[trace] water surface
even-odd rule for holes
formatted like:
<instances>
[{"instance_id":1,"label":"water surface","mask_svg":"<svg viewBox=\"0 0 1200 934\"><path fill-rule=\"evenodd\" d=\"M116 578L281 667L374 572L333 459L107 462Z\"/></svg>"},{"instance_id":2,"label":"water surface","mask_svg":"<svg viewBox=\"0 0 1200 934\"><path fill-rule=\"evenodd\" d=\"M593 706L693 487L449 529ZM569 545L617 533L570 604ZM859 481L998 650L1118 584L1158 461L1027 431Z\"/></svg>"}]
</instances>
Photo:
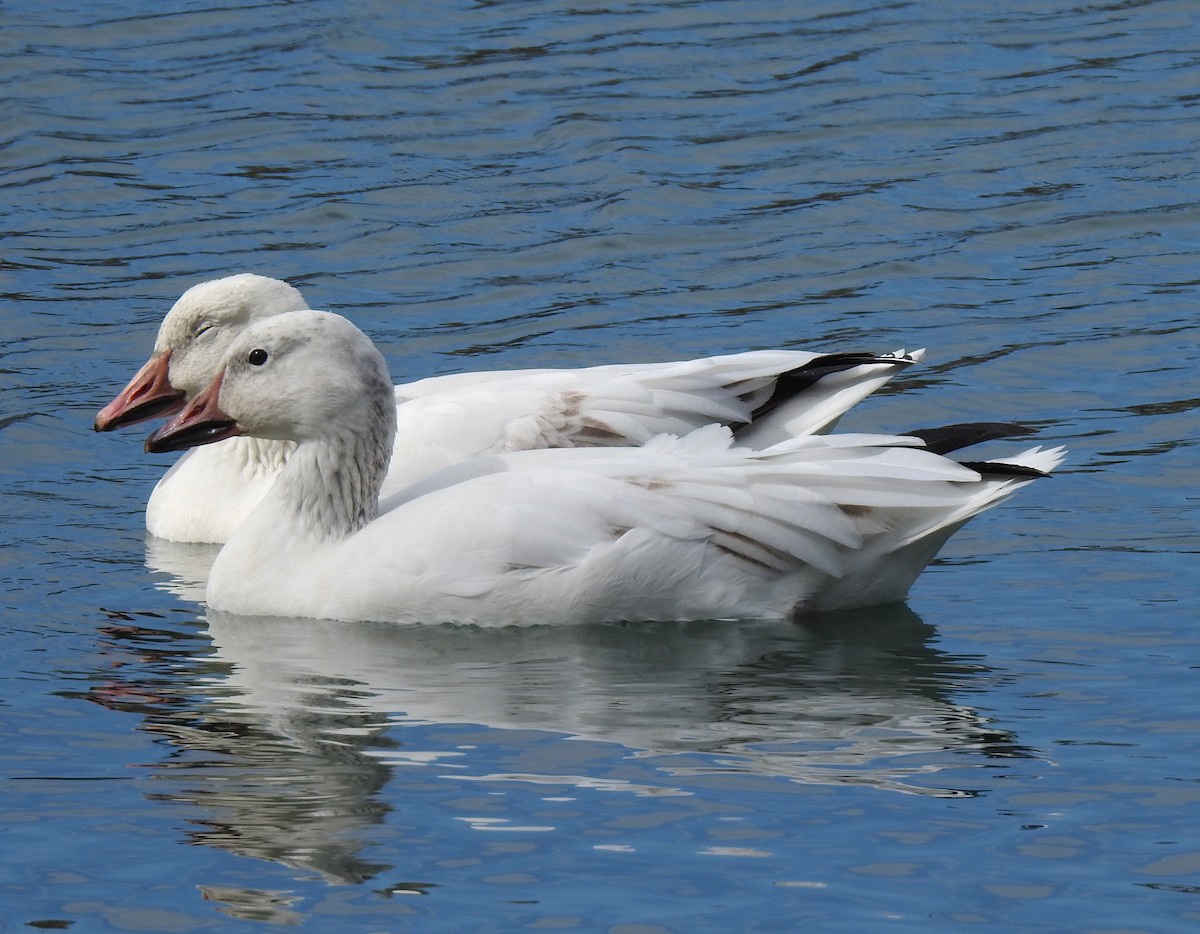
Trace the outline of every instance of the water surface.
<instances>
[{"instance_id":1,"label":"water surface","mask_svg":"<svg viewBox=\"0 0 1200 934\"><path fill-rule=\"evenodd\" d=\"M234 929L513 931L531 927L619 932L945 930L1192 931L1200 919L1200 734L1196 620L1197 252L1200 193L1195 158L1198 14L1186 0L1112 3L666 2L575 8L552 2L406 4L309 2L65 4L9 4L0 31L0 178L8 206L0 268L0 782L0 927L178 931ZM314 305L346 312L380 344L397 380L468 369L658 360L763 347L885 350L928 346L930 360L847 418L847 427L883 430L975 419L1023 420L1072 450L1068 467L960 532L902 606L832 617L805 628L758 622L539 630L399 629L208 615L182 570L211 555L145 541L141 508L165 462L142 454L139 434L94 436L90 419L148 353L160 316L189 284L239 270L289 278Z\"/></svg>"}]
</instances>

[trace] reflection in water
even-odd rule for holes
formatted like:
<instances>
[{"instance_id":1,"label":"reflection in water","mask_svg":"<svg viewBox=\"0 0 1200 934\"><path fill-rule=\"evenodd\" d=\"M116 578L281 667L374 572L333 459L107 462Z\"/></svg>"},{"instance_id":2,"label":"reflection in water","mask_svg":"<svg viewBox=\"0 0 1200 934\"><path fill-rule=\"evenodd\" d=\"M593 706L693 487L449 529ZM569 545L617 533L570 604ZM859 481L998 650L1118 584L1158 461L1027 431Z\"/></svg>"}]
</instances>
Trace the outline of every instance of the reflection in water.
<instances>
[{"instance_id":1,"label":"reflection in water","mask_svg":"<svg viewBox=\"0 0 1200 934\"><path fill-rule=\"evenodd\" d=\"M147 730L167 738L175 751L158 769L160 799L200 808L193 841L315 872L330 882L357 883L390 869L363 857L374 824L397 820L380 793L398 765L428 769L430 780L596 787L597 778L571 772L569 753L534 774L495 774L470 747L451 746L422 725L465 724L563 735L564 740L620 745L591 754L643 760L649 780L638 784L610 779L604 789L647 795L687 795L695 774L731 773L812 783L864 785L897 792L950 797L976 793L957 784L963 767L1026 754L1008 733L991 727L977 711L948 698L994 676L974 659L951 657L928 644L933 631L903 605L870 612L829 616L806 628L778 622L664 624L511 629L438 626L420 627L208 615L207 632L180 634L122 625L108 628L109 652L135 652L136 661L105 669L108 681L88 694L102 704L139 712ZM226 911L246 917L286 912L278 893L239 892L236 899L220 897Z\"/></svg>"},{"instance_id":2,"label":"reflection in water","mask_svg":"<svg viewBox=\"0 0 1200 934\"><path fill-rule=\"evenodd\" d=\"M119 623L106 628L104 677L89 690L88 698L112 708L141 714L145 730L168 740L174 752L155 767L163 789L154 797L201 806L204 816L188 818L190 840L316 872L329 881L358 883L387 868L361 860L362 830L382 821L388 807L375 796L389 778L390 768L362 752L367 743L379 748L388 742L381 734L388 717L354 702L353 682L339 679L292 686L291 704L269 723L236 702L236 694L221 687L230 666L213 657L211 644L204 636ZM261 910L279 893L241 893Z\"/></svg>"},{"instance_id":3,"label":"reflection in water","mask_svg":"<svg viewBox=\"0 0 1200 934\"><path fill-rule=\"evenodd\" d=\"M146 566L158 576L155 586L162 590L189 602L199 604L204 603L207 580L213 563L220 550L221 545L202 543L174 542L146 534Z\"/></svg>"}]
</instances>

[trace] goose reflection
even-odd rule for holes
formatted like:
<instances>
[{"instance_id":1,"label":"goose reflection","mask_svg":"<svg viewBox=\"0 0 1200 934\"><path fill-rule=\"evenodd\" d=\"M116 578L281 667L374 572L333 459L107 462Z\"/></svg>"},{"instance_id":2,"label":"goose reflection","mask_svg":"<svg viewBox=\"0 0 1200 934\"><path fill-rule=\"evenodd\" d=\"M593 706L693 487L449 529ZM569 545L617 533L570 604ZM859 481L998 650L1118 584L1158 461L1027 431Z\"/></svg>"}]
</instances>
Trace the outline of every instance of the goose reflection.
<instances>
[{"instance_id":1,"label":"goose reflection","mask_svg":"<svg viewBox=\"0 0 1200 934\"><path fill-rule=\"evenodd\" d=\"M363 857L377 824L404 824L409 818L385 802L384 786L393 781L514 783L670 796L699 793L690 776L713 772L828 785L860 784L891 792L952 797L978 793L962 783L969 770L1027 754L1011 735L953 697L994 684L999 675L973 658L951 656L930 644L934 630L903 605L824 617L806 626L776 622L657 624L492 629L448 626L410 627L207 614L200 629L180 641L137 626L113 627L109 636L137 652L136 663L107 669L92 698L141 713L146 729L168 739L175 752L156 768L157 798L201 809L190 835L194 841L316 873L332 882L358 883L391 869ZM492 730L538 731L551 742L592 742L595 756L640 759L643 784L564 773L593 754L513 756L534 769L496 773L495 758L446 741L446 731L420 727L473 724ZM164 585L184 595L202 584L204 555L187 553Z\"/></svg>"},{"instance_id":2,"label":"goose reflection","mask_svg":"<svg viewBox=\"0 0 1200 934\"><path fill-rule=\"evenodd\" d=\"M156 587L185 601L196 604L204 604L207 582L212 565L222 546L218 544L174 542L147 534L146 539L146 566L154 575Z\"/></svg>"},{"instance_id":3,"label":"goose reflection","mask_svg":"<svg viewBox=\"0 0 1200 934\"><path fill-rule=\"evenodd\" d=\"M202 622L194 632L152 627L131 615L109 612L117 621L105 627L101 653L104 664L85 697L109 708L141 715L143 730L168 742L170 753L152 766L155 800L189 805L186 834L189 841L279 863L334 883L358 884L391 867L361 858L364 834L386 819L389 809L378 796L394 770L365 751L388 748L388 716L352 701L352 682L292 684L289 709L277 709L270 723L239 701L238 693L224 685L231 666L216 657ZM226 910L240 917L272 921L291 916L272 893L230 890L208 896L226 904Z\"/></svg>"},{"instance_id":4,"label":"goose reflection","mask_svg":"<svg viewBox=\"0 0 1200 934\"><path fill-rule=\"evenodd\" d=\"M500 629L467 627L403 627L308 620L235 617L210 611L207 618L217 657L230 665L223 683L227 700L307 749L316 739L302 729L318 705L342 704L384 715L391 724L479 724L493 729L538 730L574 739L618 744L639 757L663 756L655 765L664 782L661 793L678 792L668 778L701 772L734 772L822 784L859 784L915 794L962 797L973 792L938 780L935 773L967 764L953 753L976 752L982 761L1025 754L1009 733L993 728L974 708L949 700L949 694L989 676L978 660L951 657L928 644L934 631L903 604L887 608L825 617L808 627L776 622L647 624ZM376 752L373 760L407 764L437 759L437 752L407 746L392 753ZM588 778L553 775L472 775L477 780L529 780L563 785ZM455 770L471 772L471 762L455 761ZM323 700L313 694L319 684L328 692Z\"/></svg>"},{"instance_id":5,"label":"goose reflection","mask_svg":"<svg viewBox=\"0 0 1200 934\"><path fill-rule=\"evenodd\" d=\"M987 759L1024 754L1008 733L990 728L976 710L948 699L955 689L977 687L990 673L977 659L953 658L928 644L935 631L904 605L822 615L802 626L773 622L670 624L513 629L418 627L296 619L241 618L210 612L207 617L216 655L231 665L224 681L229 700L302 743L305 737L285 727L303 709L296 685L354 686L356 704L386 716L389 723L470 723L497 728L534 729L618 743L639 754L692 752L731 757L708 766L822 783L861 783L921 794L962 795L970 792L908 777L937 772L943 765L915 757L974 750ZM176 543L149 537L146 564L160 575L158 586L189 602L202 603L207 574L219 546ZM676 764L666 769L699 769Z\"/></svg>"},{"instance_id":6,"label":"goose reflection","mask_svg":"<svg viewBox=\"0 0 1200 934\"><path fill-rule=\"evenodd\" d=\"M950 753L976 751L985 761L1025 754L1008 732L991 728L978 711L949 699L955 689L977 687L990 673L977 659L954 658L929 645L934 631L904 604L820 616L802 626L778 622L610 625L505 629L442 626L420 627L298 619L242 618L209 611L207 618L215 651L230 667L223 683L233 703L301 744L307 740L287 725L305 709L296 686L344 686L359 706L385 716L388 723L460 723L503 729L533 729L622 745L638 755L697 753L705 760L663 760L663 774L727 771L780 776L801 782L868 785L917 794L961 797L972 792L930 778L951 762ZM181 544L150 538L147 563L163 575L159 586L188 601L200 602L216 547ZM409 762L423 755L405 750L383 760Z\"/></svg>"}]
</instances>

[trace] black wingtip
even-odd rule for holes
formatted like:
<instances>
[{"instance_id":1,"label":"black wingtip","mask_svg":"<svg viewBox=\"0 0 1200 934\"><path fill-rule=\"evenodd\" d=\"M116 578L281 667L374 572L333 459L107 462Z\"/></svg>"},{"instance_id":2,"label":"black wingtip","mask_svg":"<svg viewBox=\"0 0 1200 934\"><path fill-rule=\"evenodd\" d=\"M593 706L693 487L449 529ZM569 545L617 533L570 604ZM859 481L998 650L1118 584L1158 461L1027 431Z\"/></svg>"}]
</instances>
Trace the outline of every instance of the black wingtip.
<instances>
[{"instance_id":1,"label":"black wingtip","mask_svg":"<svg viewBox=\"0 0 1200 934\"><path fill-rule=\"evenodd\" d=\"M995 422L976 422L972 423L961 423L931 428L905 431L904 434L921 439L925 447L933 453L944 455L963 448L988 441L1027 436L1035 433L1035 429L1017 423Z\"/></svg>"},{"instance_id":2,"label":"black wingtip","mask_svg":"<svg viewBox=\"0 0 1200 934\"><path fill-rule=\"evenodd\" d=\"M1053 477L1048 472L1024 465L991 461L961 461L961 465L976 471L982 475L990 477L1002 477L1037 479Z\"/></svg>"},{"instance_id":3,"label":"black wingtip","mask_svg":"<svg viewBox=\"0 0 1200 934\"><path fill-rule=\"evenodd\" d=\"M793 398L808 390L825 377L863 365L886 364L905 366L912 364L913 360L904 356L882 355L865 352L843 352L826 354L816 358L797 368L783 373L777 378L771 395L751 413L747 424L751 424L770 414Z\"/></svg>"},{"instance_id":4,"label":"black wingtip","mask_svg":"<svg viewBox=\"0 0 1200 934\"><path fill-rule=\"evenodd\" d=\"M1036 429L1018 423L996 422L975 422L954 424L933 428L905 431L906 435L921 439L927 450L943 456L966 447L989 441L1028 436L1036 433ZM1030 466L994 461L959 461L962 465L989 477L1001 477L1035 479L1050 477L1050 473Z\"/></svg>"}]
</instances>

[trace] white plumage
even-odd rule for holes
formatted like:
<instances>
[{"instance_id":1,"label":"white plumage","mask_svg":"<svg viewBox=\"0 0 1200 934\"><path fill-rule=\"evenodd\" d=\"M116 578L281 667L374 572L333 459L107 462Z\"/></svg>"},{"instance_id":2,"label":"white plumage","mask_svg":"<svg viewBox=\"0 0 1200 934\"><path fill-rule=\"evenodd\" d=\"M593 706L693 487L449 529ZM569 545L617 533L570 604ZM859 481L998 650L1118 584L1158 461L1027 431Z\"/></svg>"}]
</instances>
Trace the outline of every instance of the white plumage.
<instances>
[{"instance_id":1,"label":"white plumage","mask_svg":"<svg viewBox=\"0 0 1200 934\"><path fill-rule=\"evenodd\" d=\"M757 448L801 434L828 430L846 410L921 356L920 352L871 358L867 355L832 355L798 351L760 351L673 363L599 366L581 369L498 371L439 376L397 386L398 446L390 462L389 488L402 486L437 469L479 455L543 448L604 445L637 445L660 433L684 433L713 422L742 426L738 441ZM201 283L185 292L163 320L151 359L96 419L100 431L178 409L212 380L231 341L249 325L275 315L308 307L300 292L284 282L250 273ZM146 526L153 535L175 541L224 543L269 490L292 448L287 442L237 438L185 454L156 485L147 504ZM800 390L785 399L775 392L781 379L811 366L826 369L802 381ZM773 407L769 415L748 424L769 399Z\"/></svg>"},{"instance_id":2,"label":"white plumage","mask_svg":"<svg viewBox=\"0 0 1200 934\"><path fill-rule=\"evenodd\" d=\"M469 459L381 496L395 437L394 393L383 360L367 338L345 319L325 312L296 311L258 322L235 339L216 380L146 443L151 450L171 450L238 434L298 444L256 510L234 533L214 563L206 597L214 609L243 614L409 622L470 622L483 625L576 623L609 620L783 617L806 611L902 600L918 573L960 524L1030 481L1031 476L988 476L924 449L916 438L864 435L800 436L758 451L733 446L730 429L715 424L681 437L659 436L642 447L519 451ZM1008 460L1044 472L1058 465L1064 452L1033 449Z\"/></svg>"}]
</instances>

